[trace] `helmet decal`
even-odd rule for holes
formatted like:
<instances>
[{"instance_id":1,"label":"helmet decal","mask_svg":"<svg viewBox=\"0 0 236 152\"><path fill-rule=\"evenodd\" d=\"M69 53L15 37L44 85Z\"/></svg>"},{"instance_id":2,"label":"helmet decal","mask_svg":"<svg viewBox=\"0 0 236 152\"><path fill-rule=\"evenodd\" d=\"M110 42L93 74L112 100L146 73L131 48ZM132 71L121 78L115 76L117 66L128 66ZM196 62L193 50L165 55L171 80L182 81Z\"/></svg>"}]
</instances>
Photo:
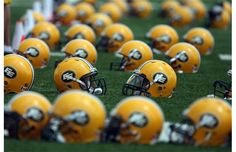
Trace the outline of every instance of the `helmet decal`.
<instances>
[{"instance_id":1,"label":"helmet decal","mask_svg":"<svg viewBox=\"0 0 236 152\"><path fill-rule=\"evenodd\" d=\"M78 111L73 111L71 115L70 113L70 115L66 117L66 120L69 120L74 122L78 125L83 126L87 125L89 122L89 117L87 113L88 112L86 112L82 110L76 110Z\"/></svg>"},{"instance_id":2,"label":"helmet decal","mask_svg":"<svg viewBox=\"0 0 236 152\"><path fill-rule=\"evenodd\" d=\"M194 36L191 42L192 44L203 45L204 43L204 42L203 38L199 36L195 36L195 38Z\"/></svg>"},{"instance_id":3,"label":"helmet decal","mask_svg":"<svg viewBox=\"0 0 236 152\"><path fill-rule=\"evenodd\" d=\"M32 57L36 57L40 54L39 53L38 49L34 48L35 47L30 47L30 49L29 47L25 53L26 54Z\"/></svg>"},{"instance_id":4,"label":"helmet decal","mask_svg":"<svg viewBox=\"0 0 236 152\"><path fill-rule=\"evenodd\" d=\"M124 41L124 39L123 35L119 33L114 33L116 34L113 34L112 38L117 41Z\"/></svg>"},{"instance_id":5,"label":"helmet decal","mask_svg":"<svg viewBox=\"0 0 236 152\"><path fill-rule=\"evenodd\" d=\"M162 85L165 84L168 80L167 76L163 73L157 73L153 76L153 80L154 82Z\"/></svg>"},{"instance_id":6,"label":"helmet decal","mask_svg":"<svg viewBox=\"0 0 236 152\"><path fill-rule=\"evenodd\" d=\"M61 77L62 81L66 82L70 82L73 81L73 77L74 79L76 74L72 71L65 71L62 75Z\"/></svg>"},{"instance_id":7,"label":"helmet decal","mask_svg":"<svg viewBox=\"0 0 236 152\"><path fill-rule=\"evenodd\" d=\"M74 37L74 39L85 39L85 37L82 33L78 32Z\"/></svg>"},{"instance_id":8,"label":"helmet decal","mask_svg":"<svg viewBox=\"0 0 236 152\"><path fill-rule=\"evenodd\" d=\"M128 56L130 57L128 58L131 58L135 60L140 60L142 58L142 54L140 53L141 52L136 49L132 49L134 50L131 50Z\"/></svg>"},{"instance_id":9,"label":"helmet decal","mask_svg":"<svg viewBox=\"0 0 236 152\"><path fill-rule=\"evenodd\" d=\"M97 21L96 19L94 26L97 27L104 27L104 21L99 19Z\"/></svg>"},{"instance_id":10,"label":"helmet decal","mask_svg":"<svg viewBox=\"0 0 236 152\"><path fill-rule=\"evenodd\" d=\"M16 70L12 67L8 66L7 66L5 67L4 68L4 76L11 79L15 78L17 74Z\"/></svg>"},{"instance_id":11,"label":"helmet decal","mask_svg":"<svg viewBox=\"0 0 236 152\"><path fill-rule=\"evenodd\" d=\"M139 112L135 112L133 113L129 116L128 123L129 123L137 127L141 128L145 127L148 123L148 119L143 113Z\"/></svg>"},{"instance_id":12,"label":"helmet decal","mask_svg":"<svg viewBox=\"0 0 236 152\"><path fill-rule=\"evenodd\" d=\"M49 40L50 38L50 34L47 32L41 32L38 37L39 38L43 40Z\"/></svg>"},{"instance_id":13,"label":"helmet decal","mask_svg":"<svg viewBox=\"0 0 236 152\"><path fill-rule=\"evenodd\" d=\"M88 54L86 50L79 48L81 49L77 49L74 55L78 57L85 58L89 57L88 56Z\"/></svg>"},{"instance_id":14,"label":"helmet decal","mask_svg":"<svg viewBox=\"0 0 236 152\"><path fill-rule=\"evenodd\" d=\"M218 124L219 123L217 118L212 114L208 113L205 114L203 114L200 118L200 122L199 120L200 124L198 125L208 128L215 128Z\"/></svg>"},{"instance_id":15,"label":"helmet decal","mask_svg":"<svg viewBox=\"0 0 236 152\"><path fill-rule=\"evenodd\" d=\"M34 121L39 122L43 120L44 118L44 113L39 108L35 107L30 107L32 108L27 109L27 111L25 115L24 114L24 118L33 120Z\"/></svg>"}]
</instances>

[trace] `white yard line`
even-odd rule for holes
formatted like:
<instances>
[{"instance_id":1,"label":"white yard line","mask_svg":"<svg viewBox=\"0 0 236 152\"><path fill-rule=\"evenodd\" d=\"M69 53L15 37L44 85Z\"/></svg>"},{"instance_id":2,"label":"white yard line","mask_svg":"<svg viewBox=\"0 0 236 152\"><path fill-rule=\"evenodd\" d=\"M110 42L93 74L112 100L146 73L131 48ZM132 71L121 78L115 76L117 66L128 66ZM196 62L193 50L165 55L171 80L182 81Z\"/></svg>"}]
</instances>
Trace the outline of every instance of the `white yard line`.
<instances>
[{"instance_id":1,"label":"white yard line","mask_svg":"<svg viewBox=\"0 0 236 152\"><path fill-rule=\"evenodd\" d=\"M230 54L220 54L217 56L221 59L219 60L226 61L231 61L232 59L232 55Z\"/></svg>"}]
</instances>

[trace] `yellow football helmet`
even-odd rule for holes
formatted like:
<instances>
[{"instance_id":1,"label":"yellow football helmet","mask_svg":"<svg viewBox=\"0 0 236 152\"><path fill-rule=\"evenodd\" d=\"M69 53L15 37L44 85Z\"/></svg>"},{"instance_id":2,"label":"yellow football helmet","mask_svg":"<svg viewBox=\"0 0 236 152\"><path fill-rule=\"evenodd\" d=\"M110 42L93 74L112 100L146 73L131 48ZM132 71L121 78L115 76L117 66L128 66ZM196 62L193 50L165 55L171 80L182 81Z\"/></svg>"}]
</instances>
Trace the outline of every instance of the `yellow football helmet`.
<instances>
[{"instance_id":1,"label":"yellow football helmet","mask_svg":"<svg viewBox=\"0 0 236 152\"><path fill-rule=\"evenodd\" d=\"M4 56L4 92L7 93L17 93L28 90L30 89L33 83L34 77L34 70L30 62L25 58L19 55L14 54L11 54Z\"/></svg>"},{"instance_id":2,"label":"yellow football helmet","mask_svg":"<svg viewBox=\"0 0 236 152\"><path fill-rule=\"evenodd\" d=\"M230 22L230 17L227 11L225 10L223 10L218 17L217 17L211 21L211 25L212 27L222 29L227 28Z\"/></svg>"},{"instance_id":3,"label":"yellow football helmet","mask_svg":"<svg viewBox=\"0 0 236 152\"><path fill-rule=\"evenodd\" d=\"M230 3L228 1L224 1L223 4L224 11L225 9L228 13L230 17L232 13L232 8Z\"/></svg>"},{"instance_id":4,"label":"yellow football helmet","mask_svg":"<svg viewBox=\"0 0 236 152\"><path fill-rule=\"evenodd\" d=\"M76 57L70 57L72 58L67 58L58 64L54 72L54 82L58 91L62 92L71 89L80 89L88 92L94 94L98 94L98 95L107 93L106 92L106 84L104 78L98 78L97 76L98 72L96 68L95 68L86 60L82 58Z\"/></svg>"},{"instance_id":5,"label":"yellow football helmet","mask_svg":"<svg viewBox=\"0 0 236 152\"><path fill-rule=\"evenodd\" d=\"M153 54L151 48L145 43L141 41L137 40L132 40L123 44L117 52L119 54L122 56L122 61L117 63L118 62L112 62L110 66L110 70L119 70L130 71L134 70L147 61L153 59Z\"/></svg>"},{"instance_id":6,"label":"yellow football helmet","mask_svg":"<svg viewBox=\"0 0 236 152\"><path fill-rule=\"evenodd\" d=\"M64 25L70 25L72 22L73 21L76 19L76 11L75 7L69 4L65 3L61 4L56 10L56 17L59 22Z\"/></svg>"},{"instance_id":7,"label":"yellow football helmet","mask_svg":"<svg viewBox=\"0 0 236 152\"><path fill-rule=\"evenodd\" d=\"M100 39L97 45L98 50L104 50L110 52L115 52L126 42L134 39L134 36L132 30L127 26L123 24L119 23L114 23L116 24L112 24L107 27L102 31Z\"/></svg>"},{"instance_id":8,"label":"yellow football helmet","mask_svg":"<svg viewBox=\"0 0 236 152\"><path fill-rule=\"evenodd\" d=\"M127 4L125 0L109 0L114 3L119 7L123 14L124 12L125 14L128 13L128 9L129 9Z\"/></svg>"},{"instance_id":9,"label":"yellow football helmet","mask_svg":"<svg viewBox=\"0 0 236 152\"><path fill-rule=\"evenodd\" d=\"M182 42L181 42L172 46L166 53L166 55L169 59L170 64L175 71L179 73L197 73L200 66L201 61L201 57L199 51L192 45L188 43Z\"/></svg>"},{"instance_id":10,"label":"yellow football helmet","mask_svg":"<svg viewBox=\"0 0 236 152\"><path fill-rule=\"evenodd\" d=\"M151 41L151 46L155 49L159 51L165 52L166 51L173 45L179 41L179 37L178 34L175 29L168 25L160 24L162 25L157 25L151 28L147 34L146 35Z\"/></svg>"},{"instance_id":11,"label":"yellow football helmet","mask_svg":"<svg viewBox=\"0 0 236 152\"><path fill-rule=\"evenodd\" d=\"M184 118L193 125L194 125L195 131L193 134L192 139L195 145L208 146L217 146L225 144L225 143L231 132L232 126L232 115L231 106L223 100L218 98L209 98L205 97L197 100L188 107L183 113Z\"/></svg>"},{"instance_id":12,"label":"yellow football helmet","mask_svg":"<svg viewBox=\"0 0 236 152\"><path fill-rule=\"evenodd\" d=\"M40 22L35 25L31 32L31 36L34 37L38 38L44 41L48 44L50 48L54 48L58 43L60 39L60 32L57 27L53 24L49 22L45 22L47 21L43 22Z\"/></svg>"},{"instance_id":13,"label":"yellow football helmet","mask_svg":"<svg viewBox=\"0 0 236 152\"><path fill-rule=\"evenodd\" d=\"M100 6L99 11L99 12L104 13L111 17L111 18L113 22L117 22L120 21L121 17L122 17L122 13L120 9L115 3L111 2L107 2Z\"/></svg>"},{"instance_id":14,"label":"yellow football helmet","mask_svg":"<svg viewBox=\"0 0 236 152\"><path fill-rule=\"evenodd\" d=\"M23 119L19 124L19 128L18 135L20 139L40 139L41 135L41 131L48 122L48 113L51 107L51 105L48 99L42 95L38 93L30 91L25 91L14 96L9 102L6 108L10 111L13 112L17 112Z\"/></svg>"},{"instance_id":15,"label":"yellow football helmet","mask_svg":"<svg viewBox=\"0 0 236 152\"><path fill-rule=\"evenodd\" d=\"M177 77L175 72L171 66L163 61L159 60L149 60L144 63L138 68L136 69L124 85L123 88L123 94L126 95L139 95L146 96L151 97L149 96L156 97L171 97L174 90L176 86L177 81Z\"/></svg>"},{"instance_id":16,"label":"yellow football helmet","mask_svg":"<svg viewBox=\"0 0 236 152\"><path fill-rule=\"evenodd\" d=\"M68 41L75 39L83 39L87 40L92 43L95 43L96 38L96 34L95 33L91 27L85 24L78 24L71 26L65 33L65 35Z\"/></svg>"},{"instance_id":17,"label":"yellow football helmet","mask_svg":"<svg viewBox=\"0 0 236 152\"><path fill-rule=\"evenodd\" d=\"M75 90L70 90L58 96L53 105L52 112L52 117L50 122L54 123L57 121L62 123L56 125L59 125L58 130L63 137L65 142L74 143L85 143L98 142L100 133L105 125L106 114L106 110L102 102L96 97L86 92Z\"/></svg>"},{"instance_id":18,"label":"yellow football helmet","mask_svg":"<svg viewBox=\"0 0 236 152\"><path fill-rule=\"evenodd\" d=\"M211 33L207 29L198 27L200 28L193 28L188 31L183 37L183 38L186 42L190 43L196 47L202 56L203 55L211 54L213 50L214 46L214 38Z\"/></svg>"},{"instance_id":19,"label":"yellow football helmet","mask_svg":"<svg viewBox=\"0 0 236 152\"><path fill-rule=\"evenodd\" d=\"M61 50L65 53L66 57L78 57L83 58L90 62L90 63L94 65L96 63L97 59L97 53L96 49L89 41L81 39L74 39L76 40L72 40L66 44L66 46Z\"/></svg>"},{"instance_id":20,"label":"yellow football helmet","mask_svg":"<svg viewBox=\"0 0 236 152\"><path fill-rule=\"evenodd\" d=\"M112 24L112 19L107 15L103 13L96 13L94 14L88 18L85 22L87 24L94 29L94 30L97 35L101 35L100 34L105 28L111 24Z\"/></svg>"},{"instance_id":21,"label":"yellow football helmet","mask_svg":"<svg viewBox=\"0 0 236 152\"><path fill-rule=\"evenodd\" d=\"M87 19L92 15L95 13L95 9L94 8L90 3L82 2L83 3L79 3L75 6L77 14L77 20L82 21L80 22L85 22L86 20Z\"/></svg>"},{"instance_id":22,"label":"yellow football helmet","mask_svg":"<svg viewBox=\"0 0 236 152\"><path fill-rule=\"evenodd\" d=\"M40 22L45 21L45 17L40 13L38 12L33 12L33 17L35 21L36 24Z\"/></svg>"},{"instance_id":23,"label":"yellow football helmet","mask_svg":"<svg viewBox=\"0 0 236 152\"><path fill-rule=\"evenodd\" d=\"M180 27L181 27L191 24L194 18L194 17L193 13L189 7L185 6L179 6L181 7L177 7L177 8L173 14L170 19L170 22L171 26Z\"/></svg>"},{"instance_id":24,"label":"yellow football helmet","mask_svg":"<svg viewBox=\"0 0 236 152\"><path fill-rule=\"evenodd\" d=\"M130 4L130 14L136 16L140 17L141 18L145 18L149 17L153 9L152 5L149 1L145 1L141 0L143 1L137 0L139 1L135 1Z\"/></svg>"},{"instance_id":25,"label":"yellow football helmet","mask_svg":"<svg viewBox=\"0 0 236 152\"><path fill-rule=\"evenodd\" d=\"M31 62L35 69L36 68L43 68L47 66L49 62L50 58L50 50L47 44L43 41L39 39L35 38L30 38L26 39L22 42L21 43L19 47L18 52L19 54L24 56Z\"/></svg>"},{"instance_id":26,"label":"yellow football helmet","mask_svg":"<svg viewBox=\"0 0 236 152\"><path fill-rule=\"evenodd\" d=\"M206 17L207 9L203 2L199 0L187 0L186 2L185 0L185 5L186 5L191 8L191 9L193 12L195 18L198 19L202 19Z\"/></svg>"},{"instance_id":27,"label":"yellow football helmet","mask_svg":"<svg viewBox=\"0 0 236 152\"><path fill-rule=\"evenodd\" d=\"M164 17L170 17L174 15L176 10L180 7L180 3L178 1L172 0L165 0L161 5L160 15Z\"/></svg>"},{"instance_id":28,"label":"yellow football helmet","mask_svg":"<svg viewBox=\"0 0 236 152\"><path fill-rule=\"evenodd\" d=\"M110 141L122 143L149 144L154 144L159 136L161 131L164 124L164 116L162 111L160 107L152 100L145 97L141 97L135 96L133 97L129 97L124 99L117 104L115 108L111 111L109 120L103 132L101 137L101 141ZM112 134L110 130L113 130Z\"/></svg>"}]
</instances>

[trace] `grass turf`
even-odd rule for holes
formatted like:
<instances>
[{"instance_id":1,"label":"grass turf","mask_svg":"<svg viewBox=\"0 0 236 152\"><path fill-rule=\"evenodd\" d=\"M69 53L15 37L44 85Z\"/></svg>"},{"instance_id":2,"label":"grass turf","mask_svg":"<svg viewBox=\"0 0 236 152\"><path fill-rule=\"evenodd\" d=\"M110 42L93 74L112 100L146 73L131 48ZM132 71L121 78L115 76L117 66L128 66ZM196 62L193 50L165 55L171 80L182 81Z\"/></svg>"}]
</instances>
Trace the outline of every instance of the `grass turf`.
<instances>
[{"instance_id":1,"label":"grass turf","mask_svg":"<svg viewBox=\"0 0 236 152\"><path fill-rule=\"evenodd\" d=\"M212 85L213 81L218 79L229 80L226 74L227 70L231 68L231 61L221 61L218 56L219 53L226 54L231 54L231 25L229 28L224 30L210 29L215 38L215 48L212 55L208 56L203 56L199 72L195 74L177 74L178 79L177 83L177 87L172 98L168 99L164 98L158 98L154 99L161 107L164 113L166 121L180 121L182 111L191 103L198 98L213 93L213 89ZM48 143L41 141L21 141L9 139L5 139L5 151L15 152L24 151L40 151L56 151L60 152L69 151L122 151L166 151L177 151L175 152L184 151L193 152L197 151L206 152L210 152L231 151L231 148L225 148L217 147L213 148L188 146L184 145L159 144L151 146L145 145L128 145L106 144L91 144L87 145L81 144L66 144ZM121 99L125 98L121 92L122 85L124 84L131 74L127 72L109 71L109 64L113 61L120 61L114 55L102 52L98 52L98 61L96 66L101 76L105 77L108 89L106 95L98 97L104 102L108 113ZM61 58L57 57L52 57L47 68L39 70L35 70L35 79L32 90L44 94L52 103L58 94L54 85L53 80L54 62ZM123 18L121 22L128 25L133 31L137 40L145 40L144 35L154 25L162 23L167 23L167 20L157 17L157 13L155 10L150 18L141 20L135 17ZM22 16L27 7L17 7L13 5L12 10L12 23L11 28L12 34L14 29L15 21ZM201 25L203 24L194 22L191 27L179 28L176 29L179 34L181 42L184 33L192 27ZM13 95L5 95L4 99L6 104ZM160 55L155 55L155 59L165 60L164 56ZM59 51L58 49L53 51Z\"/></svg>"}]
</instances>

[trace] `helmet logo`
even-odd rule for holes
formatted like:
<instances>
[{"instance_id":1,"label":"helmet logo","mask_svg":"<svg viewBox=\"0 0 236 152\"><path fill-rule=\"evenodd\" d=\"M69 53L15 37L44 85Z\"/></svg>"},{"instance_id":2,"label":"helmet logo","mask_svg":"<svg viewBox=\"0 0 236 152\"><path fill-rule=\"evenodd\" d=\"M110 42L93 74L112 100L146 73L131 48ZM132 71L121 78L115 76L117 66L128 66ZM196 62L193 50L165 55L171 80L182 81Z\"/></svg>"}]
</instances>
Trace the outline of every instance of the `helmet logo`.
<instances>
[{"instance_id":1,"label":"helmet logo","mask_svg":"<svg viewBox=\"0 0 236 152\"><path fill-rule=\"evenodd\" d=\"M200 118L200 122L199 125L207 128L215 128L218 124L219 123L217 118L213 115L209 113L205 113L207 114L203 114Z\"/></svg>"},{"instance_id":2,"label":"helmet logo","mask_svg":"<svg viewBox=\"0 0 236 152\"><path fill-rule=\"evenodd\" d=\"M200 36L197 36L193 37L193 38L191 42L192 44L203 45L204 41Z\"/></svg>"},{"instance_id":3,"label":"helmet logo","mask_svg":"<svg viewBox=\"0 0 236 152\"><path fill-rule=\"evenodd\" d=\"M121 33L116 33L114 34L113 34L112 38L116 41L123 41L124 39L123 35L119 34Z\"/></svg>"},{"instance_id":4,"label":"helmet logo","mask_svg":"<svg viewBox=\"0 0 236 152\"><path fill-rule=\"evenodd\" d=\"M86 50L82 49L77 49L74 55L78 57L85 58L83 59L87 58L88 54Z\"/></svg>"},{"instance_id":5,"label":"helmet logo","mask_svg":"<svg viewBox=\"0 0 236 152\"><path fill-rule=\"evenodd\" d=\"M165 74L161 73L156 73L153 77L153 81L156 83L161 84L165 84L168 80L167 76Z\"/></svg>"},{"instance_id":6,"label":"helmet logo","mask_svg":"<svg viewBox=\"0 0 236 152\"><path fill-rule=\"evenodd\" d=\"M94 26L97 27L103 27L104 25L104 24L103 20L98 20L100 19L96 20Z\"/></svg>"},{"instance_id":7,"label":"helmet logo","mask_svg":"<svg viewBox=\"0 0 236 152\"><path fill-rule=\"evenodd\" d=\"M147 118L143 113L139 112L135 112L133 113L129 116L128 123L129 123L137 127L141 128L146 126L148 122L148 119Z\"/></svg>"},{"instance_id":8,"label":"helmet logo","mask_svg":"<svg viewBox=\"0 0 236 152\"><path fill-rule=\"evenodd\" d=\"M74 37L74 39L85 39L84 35L81 33L77 33Z\"/></svg>"},{"instance_id":9,"label":"helmet logo","mask_svg":"<svg viewBox=\"0 0 236 152\"><path fill-rule=\"evenodd\" d=\"M72 79L75 78L75 73L72 71L67 71L63 73L61 77L62 81L66 82L70 82L74 80Z\"/></svg>"},{"instance_id":10,"label":"helmet logo","mask_svg":"<svg viewBox=\"0 0 236 152\"><path fill-rule=\"evenodd\" d=\"M39 38L43 40L49 40L50 36L47 32L42 32L39 34Z\"/></svg>"},{"instance_id":11,"label":"helmet logo","mask_svg":"<svg viewBox=\"0 0 236 152\"><path fill-rule=\"evenodd\" d=\"M187 62L188 61L188 57L186 53L184 52L186 51L183 51L179 52L176 56L178 59L179 60L182 62Z\"/></svg>"},{"instance_id":12,"label":"helmet logo","mask_svg":"<svg viewBox=\"0 0 236 152\"><path fill-rule=\"evenodd\" d=\"M44 119L44 115L42 111L43 110L38 109L40 108L33 107L31 108L29 108L24 116L24 118L30 119L34 121L39 122L43 120Z\"/></svg>"},{"instance_id":13,"label":"helmet logo","mask_svg":"<svg viewBox=\"0 0 236 152\"><path fill-rule=\"evenodd\" d=\"M84 10L80 10L77 15L77 16L81 17L85 17L86 16L86 12Z\"/></svg>"},{"instance_id":14,"label":"helmet logo","mask_svg":"<svg viewBox=\"0 0 236 152\"><path fill-rule=\"evenodd\" d=\"M136 60L140 60L142 58L142 54L140 53L141 52L136 49L132 49L134 50L131 50L128 56L128 57L133 59Z\"/></svg>"},{"instance_id":15,"label":"helmet logo","mask_svg":"<svg viewBox=\"0 0 236 152\"><path fill-rule=\"evenodd\" d=\"M7 67L4 67L4 76L11 79L15 78L17 74L15 69L9 66L5 66Z\"/></svg>"},{"instance_id":16,"label":"helmet logo","mask_svg":"<svg viewBox=\"0 0 236 152\"><path fill-rule=\"evenodd\" d=\"M171 39L168 35L164 34L166 35L162 35L159 39L163 42L169 44L171 41Z\"/></svg>"},{"instance_id":17,"label":"helmet logo","mask_svg":"<svg viewBox=\"0 0 236 152\"><path fill-rule=\"evenodd\" d=\"M39 51L35 48L34 47L30 47L30 49L29 47L25 53L26 54L32 57L37 57L39 55Z\"/></svg>"},{"instance_id":18,"label":"helmet logo","mask_svg":"<svg viewBox=\"0 0 236 152\"><path fill-rule=\"evenodd\" d=\"M73 113L66 118L66 119L72 121L73 121L77 124L81 126L84 126L88 124L89 122L89 118L88 114L84 111L83 110L79 110L77 111L71 112Z\"/></svg>"}]
</instances>

